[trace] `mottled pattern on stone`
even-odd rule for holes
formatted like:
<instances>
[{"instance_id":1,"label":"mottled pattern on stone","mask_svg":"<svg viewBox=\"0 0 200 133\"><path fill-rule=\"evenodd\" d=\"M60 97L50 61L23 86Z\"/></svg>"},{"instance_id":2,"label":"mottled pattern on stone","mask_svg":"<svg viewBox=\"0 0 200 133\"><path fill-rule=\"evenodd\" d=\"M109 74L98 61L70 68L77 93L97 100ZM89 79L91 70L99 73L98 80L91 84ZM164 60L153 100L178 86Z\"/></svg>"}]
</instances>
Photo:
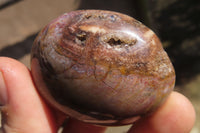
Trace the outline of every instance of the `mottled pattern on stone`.
<instances>
[{"instance_id":1,"label":"mottled pattern on stone","mask_svg":"<svg viewBox=\"0 0 200 133\"><path fill-rule=\"evenodd\" d=\"M51 22L39 33L33 45L32 54L31 70L35 83L41 94L46 100L56 108L75 118L86 122L103 125L120 125L129 124L159 107L174 88L175 78L175 74L174 69L166 53L163 49L159 39L151 30L133 18L116 12L96 10L81 10L64 14Z\"/></svg>"}]
</instances>

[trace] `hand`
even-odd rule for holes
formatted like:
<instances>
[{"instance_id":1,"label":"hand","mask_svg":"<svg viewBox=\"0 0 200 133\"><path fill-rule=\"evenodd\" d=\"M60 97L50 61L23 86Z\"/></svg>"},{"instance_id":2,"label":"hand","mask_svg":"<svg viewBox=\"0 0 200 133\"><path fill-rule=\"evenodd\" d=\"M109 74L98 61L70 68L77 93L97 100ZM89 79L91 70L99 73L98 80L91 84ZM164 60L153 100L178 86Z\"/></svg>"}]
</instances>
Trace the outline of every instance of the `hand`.
<instances>
[{"instance_id":1,"label":"hand","mask_svg":"<svg viewBox=\"0 0 200 133\"><path fill-rule=\"evenodd\" d=\"M9 58L4 57L0 57L0 108L2 112L2 131L6 133L56 133L58 128L65 118L65 116L59 112L49 107L38 94L32 80L30 72L24 65L17 61ZM172 92L167 101L152 115L147 117L140 120L132 126L128 133L189 133L194 124L195 118L195 113L194 109L192 105L188 99L182 95L176 92ZM106 127L103 127L87 124L76 120L70 119L67 123L64 129L63 133L103 133L106 129Z\"/></svg>"}]
</instances>

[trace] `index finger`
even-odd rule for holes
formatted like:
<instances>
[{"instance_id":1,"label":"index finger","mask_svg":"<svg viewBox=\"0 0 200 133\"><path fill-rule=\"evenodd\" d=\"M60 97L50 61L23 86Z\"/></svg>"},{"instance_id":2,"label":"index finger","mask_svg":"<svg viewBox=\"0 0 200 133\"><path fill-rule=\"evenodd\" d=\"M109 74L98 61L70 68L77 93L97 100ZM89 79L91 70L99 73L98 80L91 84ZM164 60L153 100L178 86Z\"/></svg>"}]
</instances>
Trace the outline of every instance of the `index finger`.
<instances>
[{"instance_id":1,"label":"index finger","mask_svg":"<svg viewBox=\"0 0 200 133\"><path fill-rule=\"evenodd\" d=\"M193 106L189 100L186 97L179 93L175 92L173 92L169 97L165 103L153 114L152 115L147 117L147 118L142 119L132 126L128 133L171 133L169 132L178 133L189 133L193 126L195 121L195 111Z\"/></svg>"}]
</instances>

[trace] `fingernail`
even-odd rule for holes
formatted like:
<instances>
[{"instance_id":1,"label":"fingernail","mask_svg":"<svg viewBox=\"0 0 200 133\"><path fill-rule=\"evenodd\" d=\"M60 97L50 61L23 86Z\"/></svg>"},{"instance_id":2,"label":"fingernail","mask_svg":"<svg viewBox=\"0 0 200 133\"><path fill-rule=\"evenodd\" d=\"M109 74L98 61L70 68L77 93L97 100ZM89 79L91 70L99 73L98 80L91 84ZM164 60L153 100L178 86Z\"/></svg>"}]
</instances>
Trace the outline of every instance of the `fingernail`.
<instances>
[{"instance_id":1,"label":"fingernail","mask_svg":"<svg viewBox=\"0 0 200 133\"><path fill-rule=\"evenodd\" d=\"M0 106L2 106L6 104L7 102L7 91L5 81L3 75L3 74L0 70Z\"/></svg>"}]
</instances>

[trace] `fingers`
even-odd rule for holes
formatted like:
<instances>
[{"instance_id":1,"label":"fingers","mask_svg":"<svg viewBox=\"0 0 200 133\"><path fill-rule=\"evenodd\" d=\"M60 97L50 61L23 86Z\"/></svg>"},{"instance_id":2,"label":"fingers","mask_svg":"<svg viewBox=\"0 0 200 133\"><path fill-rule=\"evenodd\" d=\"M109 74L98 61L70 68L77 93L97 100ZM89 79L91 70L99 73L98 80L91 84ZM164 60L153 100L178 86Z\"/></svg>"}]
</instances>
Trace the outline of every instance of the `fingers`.
<instances>
[{"instance_id":1,"label":"fingers","mask_svg":"<svg viewBox=\"0 0 200 133\"><path fill-rule=\"evenodd\" d=\"M65 128L64 127L63 133L104 133L106 129L106 127L97 126L81 122L77 120L71 119L67 122L67 124Z\"/></svg>"},{"instance_id":2,"label":"fingers","mask_svg":"<svg viewBox=\"0 0 200 133\"><path fill-rule=\"evenodd\" d=\"M23 133L21 132L27 133L31 132L32 133L54 133L56 132L56 128L51 121L55 118L52 117L51 113L47 107L40 98L37 93L33 83L31 77L29 70L22 64L15 60L9 58L1 57L0 58L0 100L2 115L2 124L4 132L9 133L17 132L18 133Z\"/></svg>"},{"instance_id":3,"label":"fingers","mask_svg":"<svg viewBox=\"0 0 200 133\"><path fill-rule=\"evenodd\" d=\"M153 115L140 121L132 126L128 133L189 133L193 126L195 121L195 112L193 107L189 100L184 96L183 95L176 92L173 92L169 97L168 99L161 108L156 111Z\"/></svg>"}]
</instances>

